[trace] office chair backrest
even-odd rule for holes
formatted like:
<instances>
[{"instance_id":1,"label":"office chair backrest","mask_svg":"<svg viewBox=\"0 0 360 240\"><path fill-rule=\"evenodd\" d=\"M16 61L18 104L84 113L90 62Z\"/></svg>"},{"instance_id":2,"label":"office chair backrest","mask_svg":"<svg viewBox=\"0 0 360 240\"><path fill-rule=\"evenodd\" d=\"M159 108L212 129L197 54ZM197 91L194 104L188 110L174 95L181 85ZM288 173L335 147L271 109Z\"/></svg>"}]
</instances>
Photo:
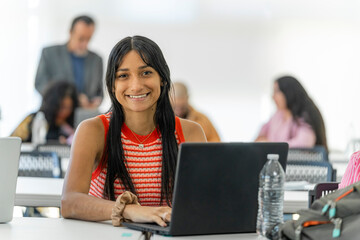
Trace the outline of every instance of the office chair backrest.
<instances>
[{"instance_id":1,"label":"office chair backrest","mask_svg":"<svg viewBox=\"0 0 360 240\"><path fill-rule=\"evenodd\" d=\"M322 182L324 183L319 183L315 185L314 190L309 191L309 198L308 203L309 207L311 206L314 201L320 198L337 190L338 188L339 183L337 182Z\"/></svg>"},{"instance_id":2,"label":"office chair backrest","mask_svg":"<svg viewBox=\"0 0 360 240\"><path fill-rule=\"evenodd\" d=\"M55 152L39 152L36 151L32 152L22 152L20 155L20 159L18 176L40 177L59 178L62 176L61 166L60 159Z\"/></svg>"},{"instance_id":3,"label":"office chair backrest","mask_svg":"<svg viewBox=\"0 0 360 240\"><path fill-rule=\"evenodd\" d=\"M61 158L69 158L70 156L70 152L71 148L69 145L63 144L54 144L48 143L50 144L38 145L37 147L37 151L40 152L54 152Z\"/></svg>"},{"instance_id":4,"label":"office chair backrest","mask_svg":"<svg viewBox=\"0 0 360 240\"><path fill-rule=\"evenodd\" d=\"M286 175L286 181L306 181L310 183L328 182L332 181L333 175L333 170L332 165L328 162L321 162L301 161L293 161L287 162Z\"/></svg>"},{"instance_id":5,"label":"office chair backrest","mask_svg":"<svg viewBox=\"0 0 360 240\"><path fill-rule=\"evenodd\" d=\"M329 161L328 157L328 153L324 147L322 146L316 146L313 148L290 148L288 154L288 158L287 162L296 161L309 161L318 162Z\"/></svg>"}]
</instances>

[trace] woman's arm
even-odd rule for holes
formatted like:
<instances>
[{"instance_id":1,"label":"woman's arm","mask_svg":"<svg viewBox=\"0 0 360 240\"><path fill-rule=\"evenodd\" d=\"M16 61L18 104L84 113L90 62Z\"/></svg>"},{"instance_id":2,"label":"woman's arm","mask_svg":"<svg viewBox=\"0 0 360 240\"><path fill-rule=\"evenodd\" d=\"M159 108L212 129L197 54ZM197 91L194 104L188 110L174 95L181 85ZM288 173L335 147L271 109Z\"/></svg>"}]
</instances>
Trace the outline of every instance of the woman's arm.
<instances>
[{"instance_id":1,"label":"woman's arm","mask_svg":"<svg viewBox=\"0 0 360 240\"><path fill-rule=\"evenodd\" d=\"M76 132L72 147L70 162L65 178L61 203L61 212L64 218L73 218L92 221L101 221L111 219L112 209L115 205L115 201L102 199L88 195L92 173L97 166L101 159L104 147L104 128L99 118L94 118L81 123ZM171 208L167 207L149 207L130 204L125 207L123 214L124 217L135 222L155 222L162 226L166 226L165 222L169 222L171 218Z\"/></svg>"},{"instance_id":2,"label":"woman's arm","mask_svg":"<svg viewBox=\"0 0 360 240\"><path fill-rule=\"evenodd\" d=\"M110 220L112 208L115 202L98 198L88 195L93 170L95 169L101 158L104 147L104 128L100 119L98 118L92 118L80 124L76 132L72 147L70 161L68 169L65 178L61 203L61 211L64 218L74 218L95 221Z\"/></svg>"},{"instance_id":3,"label":"woman's arm","mask_svg":"<svg viewBox=\"0 0 360 240\"><path fill-rule=\"evenodd\" d=\"M183 132L185 139L186 142L205 142L207 141L203 130L201 126L199 124L189 120L184 119L180 119Z\"/></svg>"},{"instance_id":4,"label":"woman's arm","mask_svg":"<svg viewBox=\"0 0 360 240\"><path fill-rule=\"evenodd\" d=\"M269 142L268 137L267 137L271 122L271 118L270 121L269 121L261 127L261 129L256 139L255 138L255 142Z\"/></svg>"},{"instance_id":5,"label":"woman's arm","mask_svg":"<svg viewBox=\"0 0 360 240\"><path fill-rule=\"evenodd\" d=\"M288 143L290 148L303 147L307 148L311 148L315 146L316 140L316 136L314 131L311 126L306 123L301 123L297 130L296 135L289 139Z\"/></svg>"}]
</instances>

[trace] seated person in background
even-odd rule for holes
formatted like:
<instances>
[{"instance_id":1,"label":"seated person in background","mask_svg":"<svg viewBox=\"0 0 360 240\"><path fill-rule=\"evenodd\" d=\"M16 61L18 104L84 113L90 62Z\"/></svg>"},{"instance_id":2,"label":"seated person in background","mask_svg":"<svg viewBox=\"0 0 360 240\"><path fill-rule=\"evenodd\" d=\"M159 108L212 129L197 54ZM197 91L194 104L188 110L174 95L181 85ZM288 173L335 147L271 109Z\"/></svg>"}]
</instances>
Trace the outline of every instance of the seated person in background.
<instances>
[{"instance_id":1,"label":"seated person in background","mask_svg":"<svg viewBox=\"0 0 360 240\"><path fill-rule=\"evenodd\" d=\"M82 108L97 108L101 103L103 95L103 67L102 58L88 49L88 44L90 41L95 29L95 23L93 19L88 16L80 16L73 19L70 29L69 38L66 44L47 47L43 49L37 71L35 82L35 86L39 93L43 96L45 87L52 81L59 81L66 79L75 85L78 93L79 101L79 106Z\"/></svg>"},{"instance_id":2,"label":"seated person in background","mask_svg":"<svg viewBox=\"0 0 360 240\"><path fill-rule=\"evenodd\" d=\"M61 204L62 217L95 221L100 221L112 219L114 226L119 226L123 219L135 222L155 222L164 227L171 217L171 203L174 184L178 146L181 142L206 142L205 136L201 126L196 123L176 117L172 109L169 94L171 86L170 71L162 53L158 45L148 38L140 36L126 37L116 44L110 54L107 68L106 79L107 89L112 103L110 111L106 114L83 121L77 129L72 147L69 167L66 173Z\"/></svg>"},{"instance_id":3,"label":"seated person in background","mask_svg":"<svg viewBox=\"0 0 360 240\"><path fill-rule=\"evenodd\" d=\"M298 80L290 76L285 76L278 79L274 82L273 99L276 105L277 109L276 113L271 118L261 129L256 141L275 142L287 142L290 148L302 147L306 148L310 148L316 145L323 145L327 150L327 144L324 121L319 110L314 103Z\"/></svg>"},{"instance_id":4,"label":"seated person in background","mask_svg":"<svg viewBox=\"0 0 360 240\"><path fill-rule=\"evenodd\" d=\"M204 131L208 142L220 142L220 138L216 130L208 118L203 114L195 110L189 103L189 97L187 88L184 83L178 82L174 82L173 86L174 86L173 108L176 116L196 122L200 124Z\"/></svg>"},{"instance_id":5,"label":"seated person in background","mask_svg":"<svg viewBox=\"0 0 360 240\"><path fill-rule=\"evenodd\" d=\"M347 186L357 182L360 181L360 151L353 153L351 157L345 172L343 176L340 185L339 183L339 188L343 188Z\"/></svg>"},{"instance_id":6,"label":"seated person in background","mask_svg":"<svg viewBox=\"0 0 360 240\"><path fill-rule=\"evenodd\" d=\"M46 140L52 140L57 141L62 144L71 144L72 139L74 132L74 113L75 109L78 105L77 93L74 85L66 81L57 81L49 84L44 93L41 106L38 112L33 113L27 116L14 131L10 136L18 136L25 142L32 142L32 128L35 116L40 112L44 114L47 124Z\"/></svg>"}]
</instances>

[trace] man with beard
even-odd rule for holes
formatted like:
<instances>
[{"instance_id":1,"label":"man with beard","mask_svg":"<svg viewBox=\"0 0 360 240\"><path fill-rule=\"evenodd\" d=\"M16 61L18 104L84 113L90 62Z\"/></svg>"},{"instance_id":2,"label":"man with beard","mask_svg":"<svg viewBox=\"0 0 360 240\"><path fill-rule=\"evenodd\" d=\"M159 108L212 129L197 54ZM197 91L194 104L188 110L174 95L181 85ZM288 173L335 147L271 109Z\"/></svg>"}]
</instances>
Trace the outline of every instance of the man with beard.
<instances>
[{"instance_id":1,"label":"man with beard","mask_svg":"<svg viewBox=\"0 0 360 240\"><path fill-rule=\"evenodd\" d=\"M35 87L42 96L45 89L49 82L66 80L74 83L79 94L79 105L83 108L96 108L100 105L103 95L102 77L103 79L103 67L102 58L95 53L88 50L88 44L95 30L95 23L93 19L88 16L79 16L74 19L71 24L69 40L66 44L62 45L51 46L43 49L38 68L35 81Z\"/></svg>"}]
</instances>

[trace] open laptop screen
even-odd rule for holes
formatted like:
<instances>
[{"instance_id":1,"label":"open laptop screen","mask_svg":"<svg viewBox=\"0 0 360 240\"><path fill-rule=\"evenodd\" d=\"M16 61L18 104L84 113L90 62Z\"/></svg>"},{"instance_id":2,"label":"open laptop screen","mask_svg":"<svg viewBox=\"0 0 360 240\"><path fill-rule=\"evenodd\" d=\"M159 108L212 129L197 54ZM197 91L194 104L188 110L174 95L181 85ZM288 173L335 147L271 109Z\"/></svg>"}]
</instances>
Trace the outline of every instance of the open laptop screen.
<instances>
[{"instance_id":1,"label":"open laptop screen","mask_svg":"<svg viewBox=\"0 0 360 240\"><path fill-rule=\"evenodd\" d=\"M175 179L174 193L172 205L172 214L169 232L162 234L173 235L215 234L226 233L236 233L255 232L258 204L257 198L258 192L259 173L267 160L267 154L278 154L280 162L285 171L288 148L288 143L184 143L180 146ZM144 228L144 224L141 224L142 229L134 223L126 223L125 225L131 228L161 233L158 229Z\"/></svg>"}]
</instances>

